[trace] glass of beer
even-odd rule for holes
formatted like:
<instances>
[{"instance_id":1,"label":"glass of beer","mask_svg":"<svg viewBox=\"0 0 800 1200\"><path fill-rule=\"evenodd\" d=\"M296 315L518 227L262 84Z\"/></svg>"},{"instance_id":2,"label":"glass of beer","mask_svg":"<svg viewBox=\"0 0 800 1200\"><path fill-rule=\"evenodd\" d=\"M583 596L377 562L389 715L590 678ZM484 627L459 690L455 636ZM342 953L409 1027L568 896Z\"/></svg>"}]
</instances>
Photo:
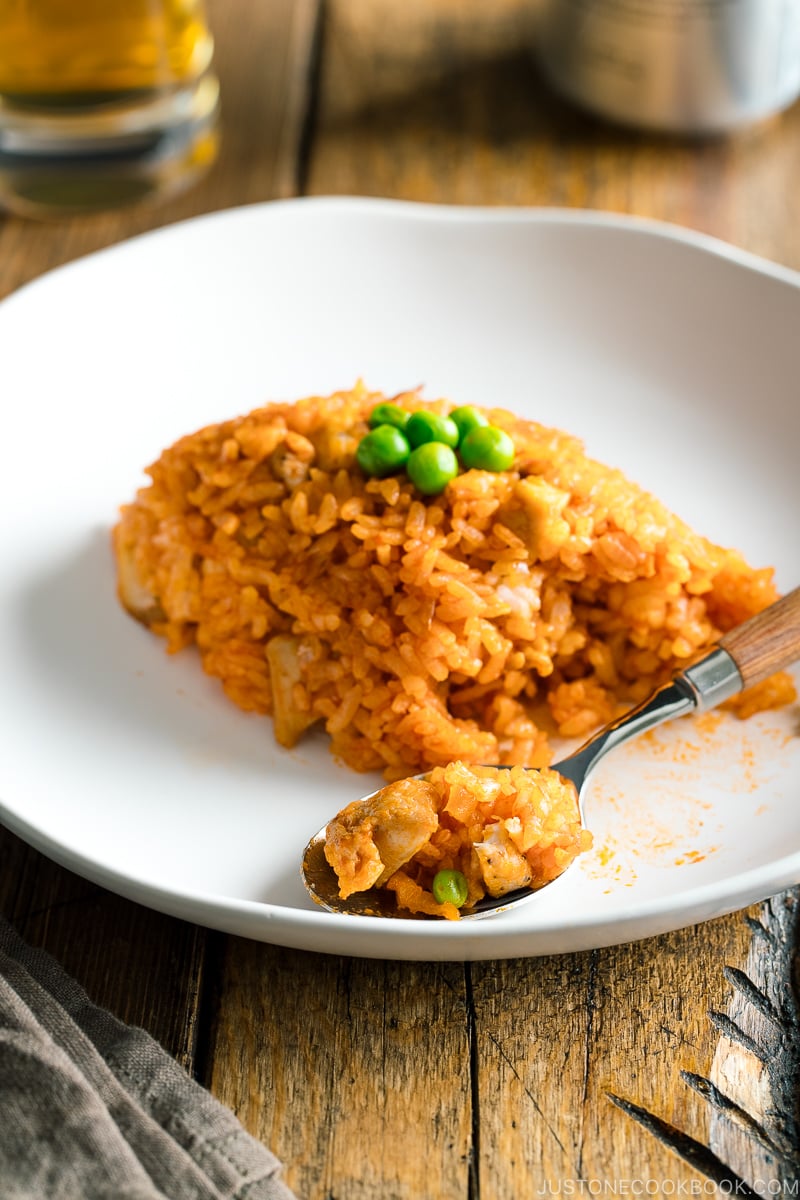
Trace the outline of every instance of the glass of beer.
<instances>
[{"instance_id":1,"label":"glass of beer","mask_svg":"<svg viewBox=\"0 0 800 1200\"><path fill-rule=\"evenodd\" d=\"M187 186L214 160L217 144L218 83L212 69L213 45L202 0L0 0L0 206L32 217L94 211L136 201L161 199Z\"/></svg>"}]
</instances>

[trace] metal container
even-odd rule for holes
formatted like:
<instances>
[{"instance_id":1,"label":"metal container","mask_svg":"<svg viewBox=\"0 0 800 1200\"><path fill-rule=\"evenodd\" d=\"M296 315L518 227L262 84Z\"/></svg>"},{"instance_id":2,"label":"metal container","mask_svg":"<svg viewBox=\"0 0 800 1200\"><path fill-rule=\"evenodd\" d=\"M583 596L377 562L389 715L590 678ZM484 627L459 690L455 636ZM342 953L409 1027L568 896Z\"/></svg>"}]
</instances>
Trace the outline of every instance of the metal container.
<instances>
[{"instance_id":1,"label":"metal container","mask_svg":"<svg viewBox=\"0 0 800 1200\"><path fill-rule=\"evenodd\" d=\"M788 106L800 93L800 0L541 0L536 46L541 67L553 86L567 97L605 117L629 125L690 134L721 133L760 120Z\"/></svg>"}]
</instances>

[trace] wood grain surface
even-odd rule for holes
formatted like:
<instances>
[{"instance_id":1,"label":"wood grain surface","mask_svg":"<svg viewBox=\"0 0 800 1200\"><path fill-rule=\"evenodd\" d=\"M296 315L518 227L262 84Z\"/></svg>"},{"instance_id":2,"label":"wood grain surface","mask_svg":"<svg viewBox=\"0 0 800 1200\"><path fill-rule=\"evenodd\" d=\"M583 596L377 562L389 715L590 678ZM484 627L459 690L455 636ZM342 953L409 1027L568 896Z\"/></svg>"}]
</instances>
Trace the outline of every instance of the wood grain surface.
<instances>
[{"instance_id":1,"label":"wood grain surface","mask_svg":"<svg viewBox=\"0 0 800 1200\"><path fill-rule=\"evenodd\" d=\"M768 1181L789 1182L798 1176L798 898L793 894L704 925L635 944L560 957L477 964L380 963L306 954L215 934L129 904L57 867L7 833L0 833L0 906L29 940L49 948L102 1004L149 1029L285 1160L288 1181L305 1200L515 1200L549 1194L634 1194L637 1181L653 1194L690 1194L714 1179L744 1195ZM695 144L612 129L565 105L545 90L530 61L536 5L518 0L405 0L269 0L214 0L210 6L223 98L223 148L219 161L201 185L167 206L43 224L0 218L0 295L51 267L138 232L204 211L301 192L397 196L438 202L586 206L681 222L800 268L800 224L795 217L800 170L800 107L732 139Z\"/></svg>"}]
</instances>

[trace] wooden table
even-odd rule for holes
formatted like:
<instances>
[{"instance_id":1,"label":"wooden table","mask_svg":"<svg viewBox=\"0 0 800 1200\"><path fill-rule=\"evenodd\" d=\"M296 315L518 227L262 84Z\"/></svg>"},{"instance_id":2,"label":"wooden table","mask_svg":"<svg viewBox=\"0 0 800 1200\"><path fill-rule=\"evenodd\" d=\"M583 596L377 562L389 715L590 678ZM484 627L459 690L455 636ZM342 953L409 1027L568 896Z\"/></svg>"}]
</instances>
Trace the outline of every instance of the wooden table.
<instances>
[{"instance_id":1,"label":"wooden table","mask_svg":"<svg viewBox=\"0 0 800 1200\"><path fill-rule=\"evenodd\" d=\"M386 963L304 954L225 936L150 912L73 876L5 832L0 833L0 904L26 938L51 950L100 1003L149 1030L286 1162L288 1183L306 1200L374 1198L516 1200L543 1195L704 1195L713 1180L796 1188L800 1170L797 1083L800 1066L796 892L706 925L632 945L554 958L460 965ZM298 194L350 193L461 203L577 206L635 213L680 222L800 269L800 107L731 140L693 144L613 130L565 106L544 89L529 59L532 5L524 0L262 0L213 0L210 7L224 100L224 140L220 161L202 185L165 207L43 224L0 218L0 293L5 294L51 267L135 233L207 210Z\"/></svg>"}]
</instances>

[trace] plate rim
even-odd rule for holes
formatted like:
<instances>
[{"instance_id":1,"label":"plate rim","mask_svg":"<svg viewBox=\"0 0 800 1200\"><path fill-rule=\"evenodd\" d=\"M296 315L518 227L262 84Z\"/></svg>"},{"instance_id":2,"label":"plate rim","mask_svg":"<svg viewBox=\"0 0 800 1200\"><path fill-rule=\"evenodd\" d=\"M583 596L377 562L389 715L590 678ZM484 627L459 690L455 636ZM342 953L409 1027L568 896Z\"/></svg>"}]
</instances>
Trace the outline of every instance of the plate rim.
<instances>
[{"instance_id":1,"label":"plate rim","mask_svg":"<svg viewBox=\"0 0 800 1200\"><path fill-rule=\"evenodd\" d=\"M320 210L357 216L359 212L415 220L436 220L447 223L543 225L605 228L644 234L685 245L753 272L800 289L800 271L738 246L712 234L658 218L621 212L559 206L460 205L380 197L328 194L252 202L203 213L135 234L55 266L21 285L0 300L0 310L57 276L98 260L129 253L139 244L168 238L188 229L243 219L278 218L283 212Z\"/></svg>"}]
</instances>

